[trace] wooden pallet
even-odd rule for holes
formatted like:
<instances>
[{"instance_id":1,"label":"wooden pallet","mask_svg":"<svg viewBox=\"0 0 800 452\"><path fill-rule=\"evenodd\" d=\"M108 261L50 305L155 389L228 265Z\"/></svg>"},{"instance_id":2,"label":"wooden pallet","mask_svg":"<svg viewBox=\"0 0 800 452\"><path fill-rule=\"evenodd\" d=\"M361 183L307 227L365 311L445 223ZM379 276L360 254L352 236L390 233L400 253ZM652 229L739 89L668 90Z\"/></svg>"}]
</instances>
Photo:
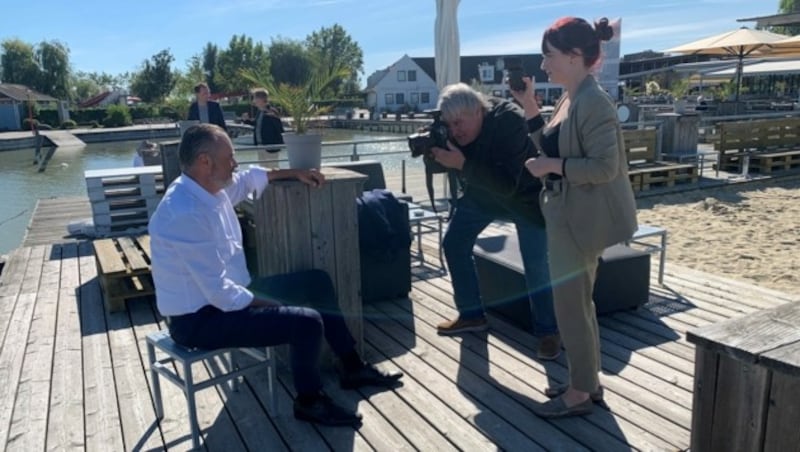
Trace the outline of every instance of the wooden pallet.
<instances>
[{"instance_id":1,"label":"wooden pallet","mask_svg":"<svg viewBox=\"0 0 800 452\"><path fill-rule=\"evenodd\" d=\"M749 170L753 172L764 173L770 173L773 171L787 170L796 168L800 168L800 150L794 150L792 151L776 152L757 154L750 157Z\"/></svg>"},{"instance_id":2,"label":"wooden pallet","mask_svg":"<svg viewBox=\"0 0 800 452\"><path fill-rule=\"evenodd\" d=\"M693 165L675 164L656 162L645 165L639 166L631 170L632 175L639 175L641 178L641 189L642 191L658 187L671 187L677 184L697 183L697 168Z\"/></svg>"},{"instance_id":3,"label":"wooden pallet","mask_svg":"<svg viewBox=\"0 0 800 452\"><path fill-rule=\"evenodd\" d=\"M148 234L134 237L128 236L115 238L101 239L93 241L98 272L106 308L110 313L124 310L126 300L133 298L151 295L155 293L151 272L150 261L150 238Z\"/></svg>"}]
</instances>

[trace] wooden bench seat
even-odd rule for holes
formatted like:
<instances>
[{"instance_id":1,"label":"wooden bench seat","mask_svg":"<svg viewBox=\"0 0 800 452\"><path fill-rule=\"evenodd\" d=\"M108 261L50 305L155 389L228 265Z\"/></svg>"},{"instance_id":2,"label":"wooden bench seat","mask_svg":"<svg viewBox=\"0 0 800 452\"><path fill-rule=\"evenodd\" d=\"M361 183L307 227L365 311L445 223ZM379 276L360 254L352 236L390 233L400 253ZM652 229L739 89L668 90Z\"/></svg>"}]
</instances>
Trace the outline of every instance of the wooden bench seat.
<instances>
[{"instance_id":1,"label":"wooden bench seat","mask_svg":"<svg viewBox=\"0 0 800 452\"><path fill-rule=\"evenodd\" d=\"M657 153L657 129L636 129L634 130L623 130L623 135L629 166L629 177L634 191L636 192L662 186L672 186L683 183L695 183L697 179L697 165L658 160Z\"/></svg>"},{"instance_id":2,"label":"wooden bench seat","mask_svg":"<svg viewBox=\"0 0 800 452\"><path fill-rule=\"evenodd\" d=\"M718 124L720 140L714 145L719 154L717 165L718 170L736 173L754 172L767 173L777 170L784 170L800 167L800 118L783 118L762 120L727 122Z\"/></svg>"},{"instance_id":3,"label":"wooden bench seat","mask_svg":"<svg viewBox=\"0 0 800 452\"><path fill-rule=\"evenodd\" d=\"M99 279L103 294L105 306L109 312L117 312L125 309L125 301L131 298L151 295L155 293L151 272L150 261L150 235L142 235L94 240L93 243Z\"/></svg>"}]
</instances>

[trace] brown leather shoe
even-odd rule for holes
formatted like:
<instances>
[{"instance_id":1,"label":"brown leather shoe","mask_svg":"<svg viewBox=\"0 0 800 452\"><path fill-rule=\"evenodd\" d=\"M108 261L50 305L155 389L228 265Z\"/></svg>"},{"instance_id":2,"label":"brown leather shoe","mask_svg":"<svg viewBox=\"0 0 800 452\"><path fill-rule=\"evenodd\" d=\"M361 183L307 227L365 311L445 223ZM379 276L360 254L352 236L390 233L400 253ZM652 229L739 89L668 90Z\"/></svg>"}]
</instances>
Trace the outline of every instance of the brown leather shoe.
<instances>
[{"instance_id":1,"label":"brown leather shoe","mask_svg":"<svg viewBox=\"0 0 800 452\"><path fill-rule=\"evenodd\" d=\"M470 332L476 332L488 330L488 323L485 317L482 317L474 319L461 319L460 317L453 320L448 320L437 325L437 333L440 335L452 335Z\"/></svg>"},{"instance_id":2,"label":"brown leather shoe","mask_svg":"<svg viewBox=\"0 0 800 452\"><path fill-rule=\"evenodd\" d=\"M556 335L540 336L537 352L537 358L544 360L555 360L561 355L561 342L560 337L557 333Z\"/></svg>"}]
</instances>

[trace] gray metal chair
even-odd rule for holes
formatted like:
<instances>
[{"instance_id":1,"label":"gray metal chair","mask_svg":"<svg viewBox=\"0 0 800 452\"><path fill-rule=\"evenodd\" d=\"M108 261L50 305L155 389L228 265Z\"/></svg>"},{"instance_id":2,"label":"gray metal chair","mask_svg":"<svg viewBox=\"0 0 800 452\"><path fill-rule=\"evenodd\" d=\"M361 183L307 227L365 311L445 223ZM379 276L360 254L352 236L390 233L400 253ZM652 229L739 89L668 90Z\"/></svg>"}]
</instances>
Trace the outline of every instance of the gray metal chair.
<instances>
[{"instance_id":1,"label":"gray metal chair","mask_svg":"<svg viewBox=\"0 0 800 452\"><path fill-rule=\"evenodd\" d=\"M245 373L257 370L266 370L269 395L269 414L277 414L276 400L274 392L275 362L272 347L260 348L233 348L206 350L184 347L174 342L166 330L146 335L146 342L152 380L152 388L157 419L162 419L164 415L160 383L161 375L182 389L187 401L193 448L200 447L200 431L196 413L195 392L225 382L231 382L233 391L238 391L239 377ZM195 382L192 372L192 364L221 357L227 368L221 375L213 376L200 382ZM236 353L243 353L255 359L255 363L240 368L236 359ZM156 359L156 349L166 354L166 358ZM176 371L176 367L181 370L180 374Z\"/></svg>"}]
</instances>

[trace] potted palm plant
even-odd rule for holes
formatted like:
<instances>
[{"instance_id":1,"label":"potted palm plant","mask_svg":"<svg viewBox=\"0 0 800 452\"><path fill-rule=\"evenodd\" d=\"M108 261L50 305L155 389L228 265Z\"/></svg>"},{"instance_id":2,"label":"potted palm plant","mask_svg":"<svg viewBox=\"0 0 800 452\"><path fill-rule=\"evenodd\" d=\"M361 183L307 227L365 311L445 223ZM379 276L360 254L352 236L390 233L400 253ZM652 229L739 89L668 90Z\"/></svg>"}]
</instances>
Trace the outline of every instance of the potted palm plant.
<instances>
[{"instance_id":1,"label":"potted palm plant","mask_svg":"<svg viewBox=\"0 0 800 452\"><path fill-rule=\"evenodd\" d=\"M259 86L263 86L268 90L272 102L280 107L291 118L293 131L283 134L290 168L304 169L319 168L321 161L321 150L322 134L309 130L310 121L315 118L328 112L333 106L323 106L318 103L325 90L335 82L349 76L349 70L343 67L331 68L325 67L321 64L314 62L307 80L302 84L280 83L274 83L272 77L262 74L247 70L242 73L245 78Z\"/></svg>"}]
</instances>

